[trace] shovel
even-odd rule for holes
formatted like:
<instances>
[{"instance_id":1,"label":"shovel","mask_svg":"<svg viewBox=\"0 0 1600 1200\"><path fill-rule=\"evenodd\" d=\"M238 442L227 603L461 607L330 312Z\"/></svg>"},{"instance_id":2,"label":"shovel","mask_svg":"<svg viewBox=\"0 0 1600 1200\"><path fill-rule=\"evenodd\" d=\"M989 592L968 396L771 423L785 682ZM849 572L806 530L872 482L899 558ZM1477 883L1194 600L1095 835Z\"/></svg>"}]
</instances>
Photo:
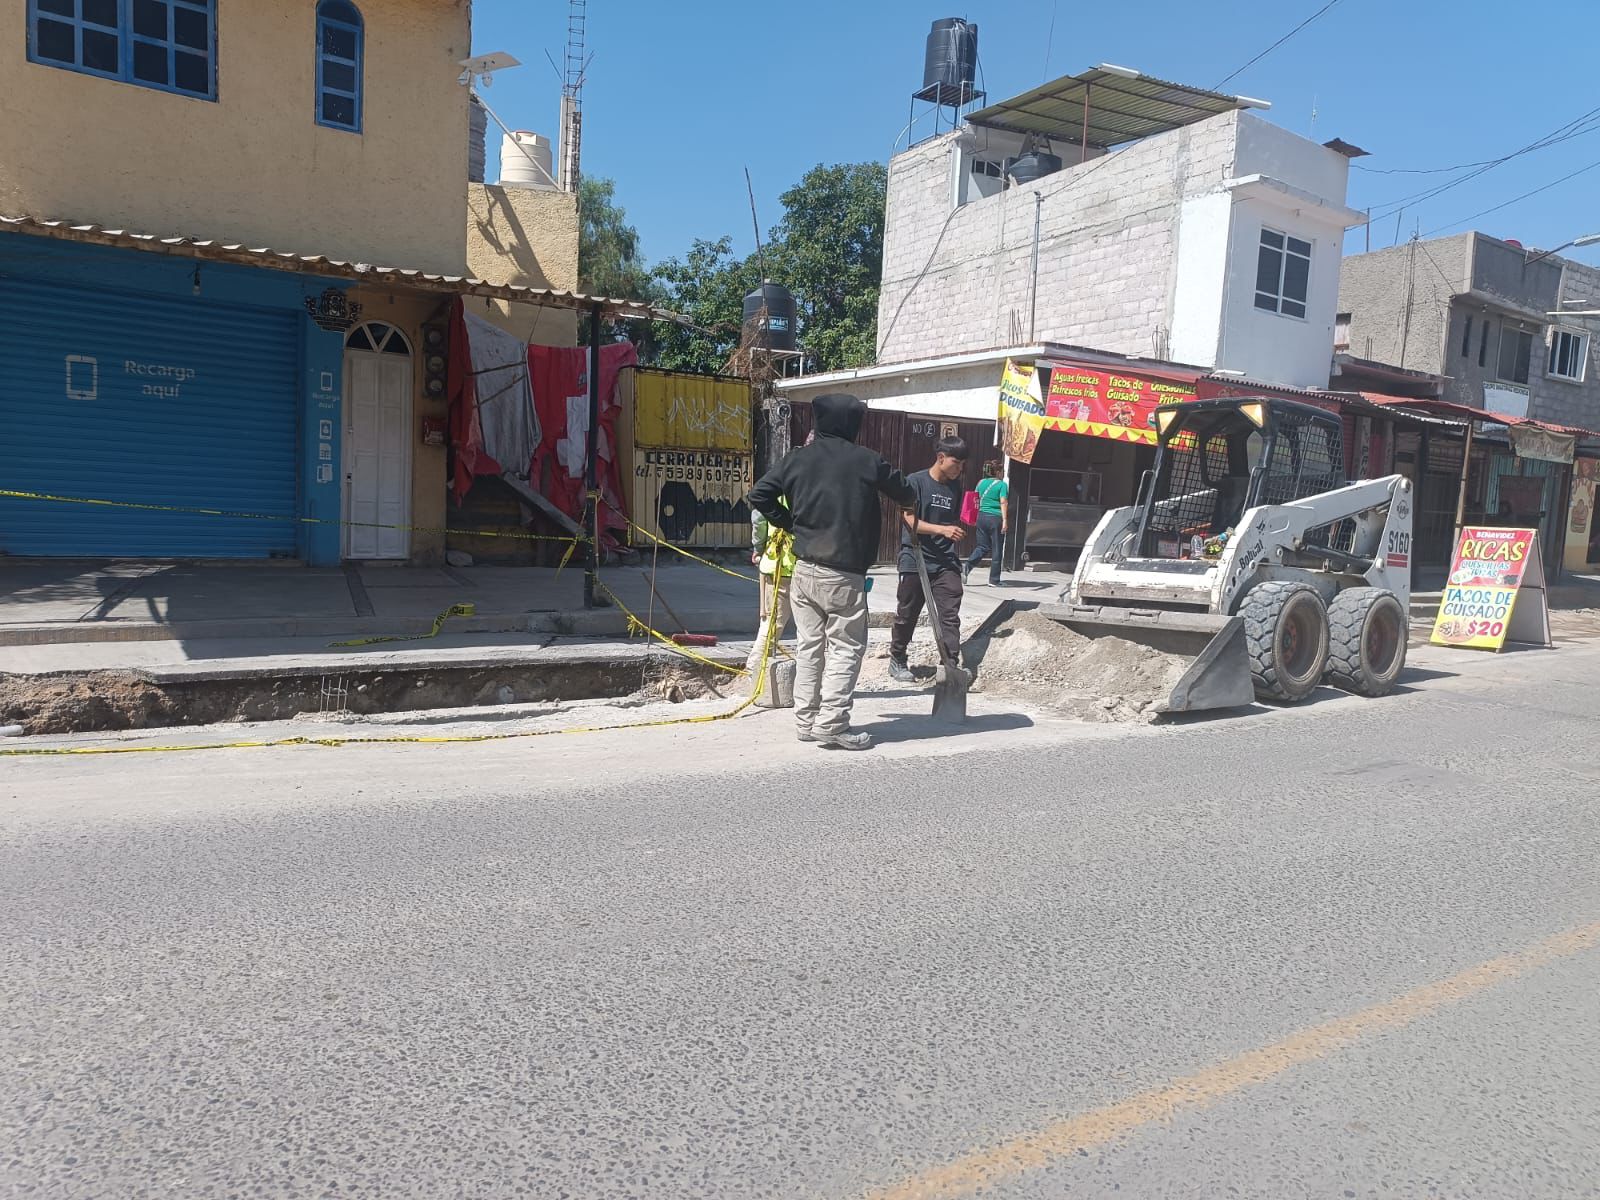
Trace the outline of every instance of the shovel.
<instances>
[{"instance_id":1,"label":"shovel","mask_svg":"<svg viewBox=\"0 0 1600 1200\"><path fill-rule=\"evenodd\" d=\"M932 714L935 719L953 725L963 725L966 719L969 677L958 658L959 648L945 647L940 631L939 614L921 546L914 539L913 548L934 639L939 652L940 665L937 671Z\"/></svg>"}]
</instances>

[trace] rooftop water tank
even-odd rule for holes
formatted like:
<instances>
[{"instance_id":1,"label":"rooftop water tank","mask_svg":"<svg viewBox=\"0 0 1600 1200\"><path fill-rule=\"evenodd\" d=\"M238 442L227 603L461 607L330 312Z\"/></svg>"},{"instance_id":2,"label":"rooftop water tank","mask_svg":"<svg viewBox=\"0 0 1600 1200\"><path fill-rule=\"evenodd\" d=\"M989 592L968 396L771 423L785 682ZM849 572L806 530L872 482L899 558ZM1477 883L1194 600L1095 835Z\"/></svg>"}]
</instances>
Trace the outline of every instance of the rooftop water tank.
<instances>
[{"instance_id":1,"label":"rooftop water tank","mask_svg":"<svg viewBox=\"0 0 1600 1200\"><path fill-rule=\"evenodd\" d=\"M766 280L757 288L746 295L743 302L743 325L747 342L754 346L775 351L794 351L796 347L796 305L793 296L786 287Z\"/></svg>"},{"instance_id":2,"label":"rooftop water tank","mask_svg":"<svg viewBox=\"0 0 1600 1200\"><path fill-rule=\"evenodd\" d=\"M1032 182L1061 170L1064 162L1060 156L1046 152L1034 150L1021 155L1010 161L1007 172L1015 184L1022 185Z\"/></svg>"},{"instance_id":3,"label":"rooftop water tank","mask_svg":"<svg viewBox=\"0 0 1600 1200\"><path fill-rule=\"evenodd\" d=\"M486 170L486 137L488 117L486 111L476 96L470 96L469 101L469 155L468 174L469 182L484 183Z\"/></svg>"},{"instance_id":4,"label":"rooftop water tank","mask_svg":"<svg viewBox=\"0 0 1600 1200\"><path fill-rule=\"evenodd\" d=\"M962 18L947 18L933 21L926 43L923 88L938 86L969 91L974 80L977 57L977 25Z\"/></svg>"},{"instance_id":5,"label":"rooftop water tank","mask_svg":"<svg viewBox=\"0 0 1600 1200\"><path fill-rule=\"evenodd\" d=\"M540 134L524 131L505 134L502 140L499 183L503 186L513 186L551 190L555 189L551 141Z\"/></svg>"}]
</instances>

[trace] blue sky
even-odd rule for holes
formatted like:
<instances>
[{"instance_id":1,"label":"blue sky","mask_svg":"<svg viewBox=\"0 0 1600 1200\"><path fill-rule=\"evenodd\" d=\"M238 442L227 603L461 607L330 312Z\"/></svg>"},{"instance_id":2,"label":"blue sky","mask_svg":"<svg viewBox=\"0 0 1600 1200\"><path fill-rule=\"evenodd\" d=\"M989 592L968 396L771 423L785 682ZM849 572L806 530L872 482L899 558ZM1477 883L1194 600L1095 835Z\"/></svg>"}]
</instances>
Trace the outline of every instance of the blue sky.
<instances>
[{"instance_id":1,"label":"blue sky","mask_svg":"<svg viewBox=\"0 0 1600 1200\"><path fill-rule=\"evenodd\" d=\"M1140 0L1088 5L1067 0L1008 0L960 6L902 0L822 0L785 4L588 0L588 49L593 55L584 95L583 171L613 178L650 262L685 252L693 238L731 234L740 253L753 245L743 169L751 169L763 232L779 217L778 195L815 164L887 159L907 120L909 94L920 85L924 39L933 18L961 15L978 22L982 82L993 101L1101 62L1120 63L1169 80L1212 87L1318 9L1326 0L1239 0L1201 5L1189 0ZM1448 167L1501 157L1596 111L1580 135L1508 162L1399 213L1399 233L1447 234L1470 228L1544 247L1600 230L1600 95L1595 87L1600 8L1595 0L1547 0L1518 6L1477 0L1339 0L1331 10L1223 89L1272 101L1271 121L1319 141L1340 136L1371 152L1352 173L1348 203L1383 214L1412 194L1449 183L1462 173L1380 174L1380 170ZM566 28L566 0L476 0L474 50L508 50L525 65L500 74L485 96L506 123L555 136L560 86L545 53L561 62ZM1394 241L1398 218L1390 214L1372 224L1374 249ZM1594 169L1472 221L1473 216L1591 165ZM1347 238L1347 252L1365 244L1359 227ZM1573 254L1600 265L1600 246ZM491 179L499 140L491 136Z\"/></svg>"}]
</instances>

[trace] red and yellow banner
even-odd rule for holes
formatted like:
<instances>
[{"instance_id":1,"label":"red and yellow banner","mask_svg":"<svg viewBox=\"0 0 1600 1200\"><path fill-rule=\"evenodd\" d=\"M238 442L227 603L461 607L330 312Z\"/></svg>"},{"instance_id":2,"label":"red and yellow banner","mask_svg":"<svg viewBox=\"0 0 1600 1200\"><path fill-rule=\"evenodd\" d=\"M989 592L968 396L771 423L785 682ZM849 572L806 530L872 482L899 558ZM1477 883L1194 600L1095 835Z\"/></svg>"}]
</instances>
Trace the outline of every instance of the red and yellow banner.
<instances>
[{"instance_id":1,"label":"red and yellow banner","mask_svg":"<svg viewBox=\"0 0 1600 1200\"><path fill-rule=\"evenodd\" d=\"M1062 364L1053 366L1045 406L1045 428L1120 441L1153 445L1156 441L1154 412L1161 405L1195 400L1196 392L1194 383L1149 378L1125 373Z\"/></svg>"},{"instance_id":2,"label":"red and yellow banner","mask_svg":"<svg viewBox=\"0 0 1600 1200\"><path fill-rule=\"evenodd\" d=\"M999 390L998 426L1001 450L1009 459L1030 464L1045 422L1043 401L1040 396L1038 377L1032 364L1014 362L1008 359L1005 365Z\"/></svg>"},{"instance_id":3,"label":"red and yellow banner","mask_svg":"<svg viewBox=\"0 0 1600 1200\"><path fill-rule=\"evenodd\" d=\"M1517 598L1524 583L1543 585L1542 565L1535 559L1536 533L1530 529L1468 527L1461 531L1431 639L1435 644L1501 650L1511 630Z\"/></svg>"}]
</instances>

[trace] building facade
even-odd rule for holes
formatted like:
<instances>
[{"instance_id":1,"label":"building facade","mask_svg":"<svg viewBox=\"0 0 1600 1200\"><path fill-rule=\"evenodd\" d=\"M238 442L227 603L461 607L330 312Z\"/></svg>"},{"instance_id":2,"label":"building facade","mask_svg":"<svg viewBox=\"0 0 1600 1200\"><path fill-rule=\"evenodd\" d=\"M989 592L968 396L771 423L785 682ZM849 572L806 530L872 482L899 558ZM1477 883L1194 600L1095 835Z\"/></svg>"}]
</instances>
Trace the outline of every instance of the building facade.
<instances>
[{"instance_id":1,"label":"building facade","mask_svg":"<svg viewBox=\"0 0 1600 1200\"><path fill-rule=\"evenodd\" d=\"M1600 270L1556 256L1541 257L1518 244L1471 232L1450 237L1413 242L1345 259L1339 291L1340 332L1351 353L1365 359L1445 376L1445 400L1498 413L1593 429L1600 426L1600 371L1595 368L1591 318L1551 316L1561 308L1593 308L1600 299Z\"/></svg>"},{"instance_id":2,"label":"building facade","mask_svg":"<svg viewBox=\"0 0 1600 1200\"><path fill-rule=\"evenodd\" d=\"M1348 163L1345 154L1299 137L1241 109L1153 134L1112 153L1100 153L1034 181L999 189L991 174L1016 155L1022 139L974 123L900 153L890 163L883 272L878 321L880 365L1048 340L1238 372L1292 386L1320 386L1326 382L1345 229L1361 218L1344 204Z\"/></svg>"},{"instance_id":3,"label":"building facade","mask_svg":"<svg viewBox=\"0 0 1600 1200\"><path fill-rule=\"evenodd\" d=\"M570 302L548 307L534 289L575 289L577 228L575 196L468 183L469 102L460 62L470 54L471 6L463 0L268 0L224 7L216 0L0 0L0 325L18 348L7 402L19 432L0 449L0 468L16 490L66 499L0 500L0 552L11 555L295 559L312 565L371 559L438 563L446 552L447 397L442 377L450 322L464 305L531 341L572 345L577 323Z\"/></svg>"},{"instance_id":4,"label":"building facade","mask_svg":"<svg viewBox=\"0 0 1600 1200\"><path fill-rule=\"evenodd\" d=\"M1592 531L1595 436L1584 431L1600 429L1600 380L1591 333L1594 317L1558 315L1562 309L1593 310L1600 299L1600 270L1475 232L1418 241L1346 258L1340 288L1340 345L1350 356L1439 378L1437 400L1473 425L1476 437L1469 445L1445 438L1425 447L1414 456L1421 508L1443 529L1453 529L1458 508L1463 519L1539 528L1549 569L1585 570L1600 557Z\"/></svg>"}]
</instances>

